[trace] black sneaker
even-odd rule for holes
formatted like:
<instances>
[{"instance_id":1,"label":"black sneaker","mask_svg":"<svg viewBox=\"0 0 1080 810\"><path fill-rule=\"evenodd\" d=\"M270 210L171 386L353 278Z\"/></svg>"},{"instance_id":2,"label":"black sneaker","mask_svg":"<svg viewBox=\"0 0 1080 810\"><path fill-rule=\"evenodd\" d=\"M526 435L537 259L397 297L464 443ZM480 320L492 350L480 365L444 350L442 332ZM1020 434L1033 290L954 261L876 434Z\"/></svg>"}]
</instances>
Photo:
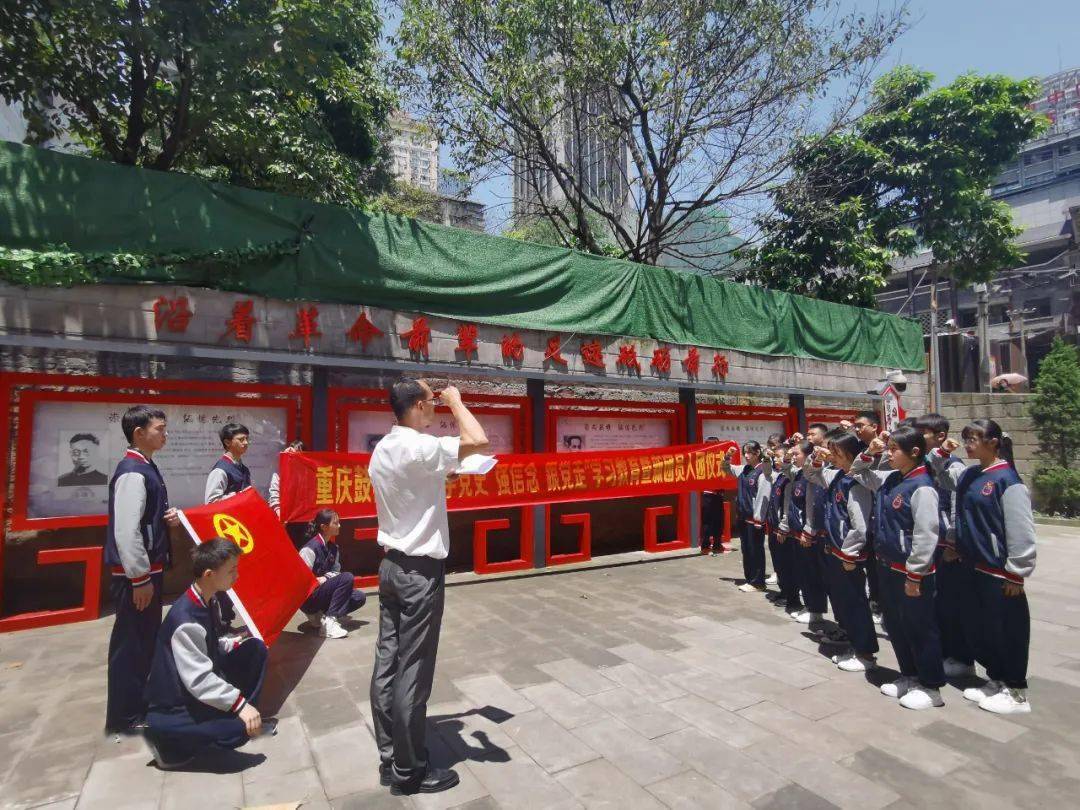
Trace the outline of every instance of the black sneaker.
<instances>
[{"instance_id":1,"label":"black sneaker","mask_svg":"<svg viewBox=\"0 0 1080 810\"><path fill-rule=\"evenodd\" d=\"M388 787L392 785L392 762L380 762L379 769L380 784L385 787Z\"/></svg>"},{"instance_id":2,"label":"black sneaker","mask_svg":"<svg viewBox=\"0 0 1080 810\"><path fill-rule=\"evenodd\" d=\"M391 783L390 791L392 795L405 795L417 793L435 793L447 790L457 785L460 781L457 772L451 769L429 768L421 780L414 779L404 783L396 782Z\"/></svg>"}]
</instances>

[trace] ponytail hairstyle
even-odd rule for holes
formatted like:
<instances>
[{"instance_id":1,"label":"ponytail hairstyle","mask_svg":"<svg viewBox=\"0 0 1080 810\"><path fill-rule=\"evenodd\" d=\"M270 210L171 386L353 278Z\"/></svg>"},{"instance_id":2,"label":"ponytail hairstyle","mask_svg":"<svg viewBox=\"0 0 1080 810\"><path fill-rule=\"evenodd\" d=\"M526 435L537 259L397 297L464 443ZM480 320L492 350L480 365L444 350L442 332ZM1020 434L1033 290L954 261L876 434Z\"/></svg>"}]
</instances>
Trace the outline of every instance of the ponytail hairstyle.
<instances>
[{"instance_id":1,"label":"ponytail hairstyle","mask_svg":"<svg viewBox=\"0 0 1080 810\"><path fill-rule=\"evenodd\" d=\"M926 455L926 442L924 433L916 427L904 425L893 430L889 435L889 441L894 443L907 455L912 458L918 463L924 462Z\"/></svg>"},{"instance_id":2,"label":"ponytail hairstyle","mask_svg":"<svg viewBox=\"0 0 1080 810\"><path fill-rule=\"evenodd\" d=\"M863 450L864 446L855 434L841 430L836 433L829 436L828 443L832 452L838 451L852 460Z\"/></svg>"},{"instance_id":3,"label":"ponytail hairstyle","mask_svg":"<svg viewBox=\"0 0 1080 810\"><path fill-rule=\"evenodd\" d=\"M316 513L312 521L308 525L305 535L305 541L309 541L321 534L324 527L332 522L337 515L336 510L325 508Z\"/></svg>"},{"instance_id":4,"label":"ponytail hairstyle","mask_svg":"<svg viewBox=\"0 0 1080 810\"><path fill-rule=\"evenodd\" d=\"M971 438L980 438L984 440L997 440L997 455L1008 462L1015 472L1016 470L1013 451L1013 443L1011 437L1004 433L998 423L991 419L974 419L962 429L961 436L964 440Z\"/></svg>"}]
</instances>

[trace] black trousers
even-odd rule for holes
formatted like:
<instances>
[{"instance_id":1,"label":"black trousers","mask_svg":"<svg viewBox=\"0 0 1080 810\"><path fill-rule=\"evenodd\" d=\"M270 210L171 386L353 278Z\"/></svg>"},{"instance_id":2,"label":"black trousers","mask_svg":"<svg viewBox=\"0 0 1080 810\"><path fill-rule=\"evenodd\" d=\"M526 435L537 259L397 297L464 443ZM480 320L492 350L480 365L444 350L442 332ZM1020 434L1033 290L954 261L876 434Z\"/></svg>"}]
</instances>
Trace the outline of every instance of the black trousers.
<instances>
[{"instance_id":1,"label":"black trousers","mask_svg":"<svg viewBox=\"0 0 1080 810\"><path fill-rule=\"evenodd\" d=\"M112 732L124 731L132 723L143 718L147 710L143 695L153 658L157 633L162 619L162 596L163 574L151 574L153 594L150 604L142 611L136 610L132 600L133 589L126 576L111 576L110 590L115 607L115 619L109 643L106 730Z\"/></svg>"},{"instance_id":2,"label":"black trousers","mask_svg":"<svg viewBox=\"0 0 1080 810\"><path fill-rule=\"evenodd\" d=\"M842 629L846 632L856 653L862 656L874 655L878 652L879 646L866 592L866 577L862 564L856 564L854 570L848 571L844 569L842 561L833 554L827 552L824 556L826 580L835 616Z\"/></svg>"},{"instance_id":3,"label":"black trousers","mask_svg":"<svg viewBox=\"0 0 1080 810\"><path fill-rule=\"evenodd\" d=\"M381 563L379 571L379 629L370 694L375 734L381 762L393 762L394 776L401 782L425 773L428 763L425 732L428 699L431 693L444 605L445 583L445 561L424 557L411 557L390 549Z\"/></svg>"},{"instance_id":4,"label":"black trousers","mask_svg":"<svg viewBox=\"0 0 1080 810\"><path fill-rule=\"evenodd\" d=\"M741 530L741 548L744 577L747 583L757 586L764 587L765 583L765 541L763 528L755 526L744 519Z\"/></svg>"},{"instance_id":5,"label":"black trousers","mask_svg":"<svg viewBox=\"0 0 1080 810\"><path fill-rule=\"evenodd\" d=\"M865 565L869 597L869 601L875 604L880 609L881 594L879 572L879 567L877 564L876 554L872 537L868 537L866 547L867 559Z\"/></svg>"},{"instance_id":6,"label":"black trousers","mask_svg":"<svg viewBox=\"0 0 1080 810\"><path fill-rule=\"evenodd\" d=\"M822 614L826 612L827 608L823 569L824 561L820 543L814 543L805 548L797 539L793 538L787 542L794 542L793 553L796 570L796 576L802 595L803 602L807 611Z\"/></svg>"},{"instance_id":7,"label":"black trousers","mask_svg":"<svg viewBox=\"0 0 1080 810\"><path fill-rule=\"evenodd\" d=\"M978 629L976 645L978 657L986 667L988 678L1002 682L1010 688L1026 689L1030 634L1030 616L1026 593L1015 596L1004 596L1004 580L976 571L972 571L972 586L965 609Z\"/></svg>"},{"instance_id":8,"label":"black trousers","mask_svg":"<svg viewBox=\"0 0 1080 810\"><path fill-rule=\"evenodd\" d=\"M720 548L723 523L724 506L722 494L703 492L701 498L701 522L700 545L703 550L710 548Z\"/></svg>"},{"instance_id":9,"label":"black trousers","mask_svg":"<svg viewBox=\"0 0 1080 810\"><path fill-rule=\"evenodd\" d=\"M785 602L786 611L790 612L800 607L799 588L795 570L796 564L796 553L795 548L798 544L797 539L789 537L782 538L775 532L770 532L768 540L769 550L780 593Z\"/></svg>"},{"instance_id":10,"label":"black trousers","mask_svg":"<svg viewBox=\"0 0 1080 810\"><path fill-rule=\"evenodd\" d=\"M935 611L936 574L923 576L918 597L907 596L905 592L906 573L891 569L882 562L877 565L882 607L890 640L899 664L901 675L917 679L922 686L937 689L946 683L943 667L941 646Z\"/></svg>"},{"instance_id":11,"label":"black trousers","mask_svg":"<svg viewBox=\"0 0 1080 810\"><path fill-rule=\"evenodd\" d=\"M365 592L354 588L354 579L351 573L343 571L325 581L315 589L301 607L302 612L310 614L320 612L335 618L342 618L363 606L366 602Z\"/></svg>"},{"instance_id":12,"label":"black trousers","mask_svg":"<svg viewBox=\"0 0 1080 810\"><path fill-rule=\"evenodd\" d=\"M182 759L210 745L226 748L238 748L248 741L246 727L237 714L218 710L199 702L192 701L190 706L163 708L151 707L147 716L148 734L163 750L168 758ZM220 661L220 673L225 680L237 687L248 702L257 706L267 667L268 653L266 645L258 639L247 639Z\"/></svg>"},{"instance_id":13,"label":"black trousers","mask_svg":"<svg viewBox=\"0 0 1080 810\"><path fill-rule=\"evenodd\" d=\"M978 624L973 625L965 609L965 603L971 599L970 592L974 585L971 581L975 571L959 559L948 563L942 556L937 563L935 606L935 613L940 636L943 656L970 665L975 661L974 639Z\"/></svg>"}]
</instances>

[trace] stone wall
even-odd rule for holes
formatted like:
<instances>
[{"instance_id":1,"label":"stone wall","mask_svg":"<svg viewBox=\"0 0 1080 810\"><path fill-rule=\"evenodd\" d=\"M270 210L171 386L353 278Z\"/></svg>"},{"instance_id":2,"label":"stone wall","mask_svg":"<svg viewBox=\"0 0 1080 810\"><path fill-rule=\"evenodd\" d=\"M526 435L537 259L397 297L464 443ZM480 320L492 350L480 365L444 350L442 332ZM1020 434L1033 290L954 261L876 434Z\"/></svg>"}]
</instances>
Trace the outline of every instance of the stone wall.
<instances>
[{"instance_id":1,"label":"stone wall","mask_svg":"<svg viewBox=\"0 0 1080 810\"><path fill-rule=\"evenodd\" d=\"M1004 431L1012 438L1016 465L1025 482L1030 484L1030 476L1037 464L1036 453L1038 445L1032 420L1027 411L1027 405L1033 394L944 393L940 413L950 421L951 434L958 442L960 432L965 424L976 418L989 418L999 423Z\"/></svg>"}]
</instances>

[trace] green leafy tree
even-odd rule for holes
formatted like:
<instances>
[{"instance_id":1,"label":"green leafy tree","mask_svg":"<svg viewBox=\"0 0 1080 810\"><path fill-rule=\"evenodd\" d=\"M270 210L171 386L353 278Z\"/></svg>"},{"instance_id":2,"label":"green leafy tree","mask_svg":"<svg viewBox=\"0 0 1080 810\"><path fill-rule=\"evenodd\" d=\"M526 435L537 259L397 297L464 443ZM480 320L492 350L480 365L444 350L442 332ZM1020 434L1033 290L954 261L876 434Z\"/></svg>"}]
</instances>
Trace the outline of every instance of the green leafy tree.
<instances>
[{"instance_id":1,"label":"green leafy tree","mask_svg":"<svg viewBox=\"0 0 1080 810\"><path fill-rule=\"evenodd\" d=\"M620 257L653 265L694 237L692 226L706 209L746 210L792 165L791 146L809 132L831 132L848 121L876 60L905 26L904 3L885 11L855 11L843 0L611 0L483 2L476 0L402 0L402 19L397 35L398 54L411 79L410 94L452 150L457 165L471 172L497 169L513 177L529 204L524 216L549 219L562 244L601 254L608 239ZM826 93L836 102L834 110L822 110Z\"/></svg>"},{"instance_id":2,"label":"green leafy tree","mask_svg":"<svg viewBox=\"0 0 1080 810\"><path fill-rule=\"evenodd\" d=\"M1029 405L1029 411L1034 422L1039 441L1040 453L1060 467L1069 468L1080 452L1080 361L1076 347L1066 344L1059 336L1055 341L1051 350L1042 361L1036 381L1034 395Z\"/></svg>"},{"instance_id":3,"label":"green leafy tree","mask_svg":"<svg viewBox=\"0 0 1080 810\"><path fill-rule=\"evenodd\" d=\"M567 247L584 252L589 252L608 257L617 258L622 256L621 252L606 233L603 221L597 215L586 211L589 226L594 238L587 244L572 233L563 230L560 226L561 220L540 216L534 216L519 222L516 226L503 231L503 236L521 241L559 247Z\"/></svg>"},{"instance_id":4,"label":"green leafy tree","mask_svg":"<svg viewBox=\"0 0 1080 810\"><path fill-rule=\"evenodd\" d=\"M992 278L998 270L1017 264L1022 257L1012 241L1020 230L1013 226L1009 206L991 199L985 191L1003 163L1014 158L1020 145L1044 131L1046 120L1026 108L1039 94L1038 81L966 74L943 88L932 90L932 74L901 66L880 78L873 88L869 112L846 131L807 140L798 148L790 180L773 192L774 213L760 221L761 245L745 253L746 262L741 278L768 287L844 303L874 306L874 295L884 284L895 258L914 255L918 249L931 249L935 263L964 286Z\"/></svg>"},{"instance_id":5,"label":"green leafy tree","mask_svg":"<svg viewBox=\"0 0 1080 810\"><path fill-rule=\"evenodd\" d=\"M372 200L372 207L382 213L442 223L442 204L440 196L424 189L400 181L396 181Z\"/></svg>"},{"instance_id":6,"label":"green leafy tree","mask_svg":"<svg viewBox=\"0 0 1080 810\"><path fill-rule=\"evenodd\" d=\"M23 106L34 142L65 133L100 158L161 170L180 170L254 187L340 203L361 203L363 186L377 186L387 179L382 133L394 97L384 81L377 46L381 25L374 0L201 0L194 2L163 0L0 0L0 96Z\"/></svg>"}]
</instances>

